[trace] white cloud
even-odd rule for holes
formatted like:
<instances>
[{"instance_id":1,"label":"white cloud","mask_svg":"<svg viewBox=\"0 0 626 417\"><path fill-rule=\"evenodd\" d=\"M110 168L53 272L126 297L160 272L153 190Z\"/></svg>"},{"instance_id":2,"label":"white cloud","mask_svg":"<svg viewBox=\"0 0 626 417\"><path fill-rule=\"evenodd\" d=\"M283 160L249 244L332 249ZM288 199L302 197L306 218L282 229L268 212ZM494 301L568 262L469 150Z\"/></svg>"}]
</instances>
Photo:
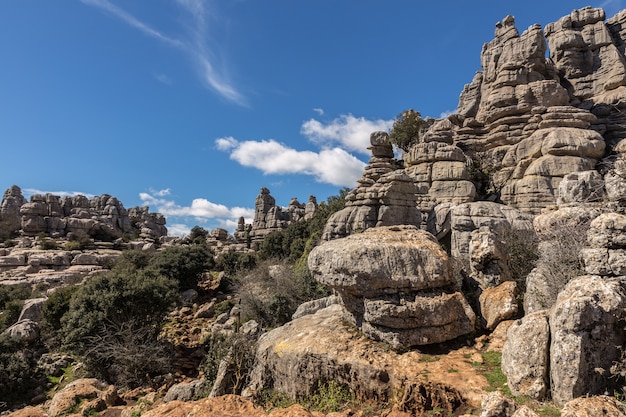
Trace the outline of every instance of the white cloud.
<instances>
[{"instance_id":1,"label":"white cloud","mask_svg":"<svg viewBox=\"0 0 626 417\"><path fill-rule=\"evenodd\" d=\"M169 189L167 189L168 193L160 195L156 192L140 193L139 196L144 203L153 207L152 210L160 213L167 217L184 218L192 218L198 221L203 221L214 220L221 224L231 222L236 225L239 218L244 217L247 223L252 223L254 216L254 208L236 207L228 207L224 205L215 203L203 198L195 198L188 207L179 205L173 200L161 198L169 194Z\"/></svg>"},{"instance_id":2,"label":"white cloud","mask_svg":"<svg viewBox=\"0 0 626 417\"><path fill-rule=\"evenodd\" d=\"M227 151L231 149L236 147L238 145L238 141L234 138L232 136L228 136L230 137L219 138L215 140L216 146L219 150L223 151Z\"/></svg>"},{"instance_id":3,"label":"white cloud","mask_svg":"<svg viewBox=\"0 0 626 417\"><path fill-rule=\"evenodd\" d=\"M315 119L311 119L303 123L301 129L301 133L313 142L322 145L326 145L337 143L342 147L346 149L364 154L369 155L369 151L367 149L370 145L370 134L375 131L388 131L393 125L393 120L369 120L363 117L355 117L351 114L347 114L333 120L329 123L325 124Z\"/></svg>"},{"instance_id":4,"label":"white cloud","mask_svg":"<svg viewBox=\"0 0 626 417\"><path fill-rule=\"evenodd\" d=\"M336 147L331 149L323 149L319 152L307 151L299 151L273 140L256 141L230 142L237 145L231 149L227 148L221 150L231 150L230 158L244 166L257 168L265 174L300 174L311 175L319 182L340 186L355 187L357 179L361 176L365 167L364 163L344 150Z\"/></svg>"},{"instance_id":5,"label":"white cloud","mask_svg":"<svg viewBox=\"0 0 626 417\"><path fill-rule=\"evenodd\" d=\"M178 224L169 224L167 225L168 235L171 236L183 237L189 235L190 231L191 233L191 228L185 224L181 224L177 223Z\"/></svg>"},{"instance_id":6,"label":"white cloud","mask_svg":"<svg viewBox=\"0 0 626 417\"><path fill-rule=\"evenodd\" d=\"M28 188L23 189L23 194L26 198L30 198L30 196L37 194L42 195L49 194L61 197L69 196L71 197L75 196L82 195L90 199L96 196L93 194L75 191L45 191L37 189Z\"/></svg>"},{"instance_id":7,"label":"white cloud","mask_svg":"<svg viewBox=\"0 0 626 417\"><path fill-rule=\"evenodd\" d=\"M441 112L441 113L439 117L441 119L447 118L449 116L455 113L456 112L456 108L455 110L448 110Z\"/></svg>"},{"instance_id":8,"label":"white cloud","mask_svg":"<svg viewBox=\"0 0 626 417\"><path fill-rule=\"evenodd\" d=\"M168 45L176 48L191 57L196 66L200 77L205 86L213 90L228 100L239 105L246 106L246 100L228 80L228 74L216 70L213 60L215 55L207 43L208 38L206 17L209 17L209 12L205 9L203 0L177 0L178 5L191 17L190 21L184 21L183 25L192 39L178 39L164 34L107 0L80 0L85 4L99 9L119 19L128 25L153 38Z\"/></svg>"},{"instance_id":9,"label":"white cloud","mask_svg":"<svg viewBox=\"0 0 626 417\"><path fill-rule=\"evenodd\" d=\"M312 110L320 115L320 116L324 114L324 110L321 108L315 108Z\"/></svg>"}]
</instances>

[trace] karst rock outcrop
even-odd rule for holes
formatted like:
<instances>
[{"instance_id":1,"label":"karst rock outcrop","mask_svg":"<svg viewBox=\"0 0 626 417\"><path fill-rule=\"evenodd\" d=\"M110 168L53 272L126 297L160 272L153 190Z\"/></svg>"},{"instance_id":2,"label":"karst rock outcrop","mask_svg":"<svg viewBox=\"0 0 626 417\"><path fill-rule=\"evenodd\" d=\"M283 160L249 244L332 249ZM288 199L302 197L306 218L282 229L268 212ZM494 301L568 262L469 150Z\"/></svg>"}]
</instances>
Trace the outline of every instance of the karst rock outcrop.
<instances>
[{"instance_id":1,"label":"karst rock outcrop","mask_svg":"<svg viewBox=\"0 0 626 417\"><path fill-rule=\"evenodd\" d=\"M60 197L49 193L44 195L35 194L30 197L30 201L25 200L19 187L13 186L6 191L0 204L0 232L7 237L46 235L52 237L64 237L72 234L81 235L103 240L110 240L136 233L142 238L156 240L167 235L166 220L164 216L158 213L150 213L148 207L133 207L128 211L117 198L106 194L89 199L82 195Z\"/></svg>"},{"instance_id":2,"label":"karst rock outcrop","mask_svg":"<svg viewBox=\"0 0 626 417\"><path fill-rule=\"evenodd\" d=\"M234 235L238 242L248 244L261 242L265 236L273 232L280 231L293 223L305 220L310 220L314 215L317 209L317 201L315 196L310 196L306 204L300 203L296 197L292 198L287 207L278 206L274 197L270 195L270 191L267 187L262 187L259 194L256 198L254 219L252 224L246 224L243 217L239 218L237 229Z\"/></svg>"},{"instance_id":3,"label":"karst rock outcrop","mask_svg":"<svg viewBox=\"0 0 626 417\"><path fill-rule=\"evenodd\" d=\"M385 132L373 132L370 136L370 148L372 155L362 177L357 182L357 186L346 195L344 208L331 216L327 222L323 232L323 239L327 240L344 237L352 233L365 230L372 227L406 224L421 224L421 214L417 207L416 188L412 179L401 168L400 162L394 158L393 149L388 136Z\"/></svg>"},{"instance_id":4,"label":"karst rock outcrop","mask_svg":"<svg viewBox=\"0 0 626 417\"><path fill-rule=\"evenodd\" d=\"M340 239L332 240L314 248L308 259L308 266L315 279L337 291L346 309L353 315L355 323L371 338L385 342L396 348L439 343L473 332L475 323L475 315L454 281L448 256L431 234L412 226L399 226L377 227Z\"/></svg>"}]
</instances>

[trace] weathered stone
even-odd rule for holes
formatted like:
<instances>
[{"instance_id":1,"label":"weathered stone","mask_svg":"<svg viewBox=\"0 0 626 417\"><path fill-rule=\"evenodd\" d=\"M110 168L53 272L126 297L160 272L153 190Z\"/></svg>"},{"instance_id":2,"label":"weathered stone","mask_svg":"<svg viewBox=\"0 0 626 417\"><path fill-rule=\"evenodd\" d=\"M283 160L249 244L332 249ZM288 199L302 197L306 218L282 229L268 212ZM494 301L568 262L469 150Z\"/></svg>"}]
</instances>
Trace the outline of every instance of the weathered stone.
<instances>
[{"instance_id":1,"label":"weathered stone","mask_svg":"<svg viewBox=\"0 0 626 417\"><path fill-rule=\"evenodd\" d=\"M560 292L550 317L551 338L550 355L551 390L553 401L563 404L575 398L588 394L602 394L609 383L610 374L609 369L619 358L620 352L618 347L626 343L626 335L617 323L626 318L626 278L622 277L606 279L596 276L585 276L570 281L564 290Z\"/></svg>"},{"instance_id":2,"label":"weathered stone","mask_svg":"<svg viewBox=\"0 0 626 417\"><path fill-rule=\"evenodd\" d=\"M354 317L355 321L370 338L384 341L397 348L443 342L474 331L475 316L462 294L456 291L448 258L432 235L413 226L372 227L362 233L327 242L313 249L308 259L309 269L318 281L336 290L346 308Z\"/></svg>"},{"instance_id":3,"label":"weathered stone","mask_svg":"<svg viewBox=\"0 0 626 417\"><path fill-rule=\"evenodd\" d=\"M20 207L26 203L25 199L22 195L21 190L18 186L14 185L6 190L0 203L0 240L4 241L6 239L17 234L21 227Z\"/></svg>"},{"instance_id":4,"label":"weathered stone","mask_svg":"<svg viewBox=\"0 0 626 417\"><path fill-rule=\"evenodd\" d=\"M485 395L485 396L481 404L481 412L480 417L512 417L517 408L516 403L511 399L507 397L499 391L495 391Z\"/></svg>"},{"instance_id":5,"label":"weathered stone","mask_svg":"<svg viewBox=\"0 0 626 417\"><path fill-rule=\"evenodd\" d=\"M558 204L573 203L583 203L600 201L607 196L604 187L604 181L601 175L596 171L583 171L581 172L576 172L565 175L558 188L557 201Z\"/></svg>"},{"instance_id":6,"label":"weathered stone","mask_svg":"<svg viewBox=\"0 0 626 417\"><path fill-rule=\"evenodd\" d=\"M52 417L59 416L69 412L74 407L82 400L91 400L97 398L108 388L108 384L96 379L78 379L70 383L54 395L48 406L48 414Z\"/></svg>"},{"instance_id":7,"label":"weathered stone","mask_svg":"<svg viewBox=\"0 0 626 417\"><path fill-rule=\"evenodd\" d=\"M205 384L205 380L194 380L194 381L175 384L168 390L163 399L165 403L177 400L180 401L189 401L195 398L203 388Z\"/></svg>"},{"instance_id":8,"label":"weathered stone","mask_svg":"<svg viewBox=\"0 0 626 417\"><path fill-rule=\"evenodd\" d=\"M545 399L549 391L549 362L550 330L548 320L548 314L546 310L542 310L526 315L523 319L515 321L508 331L506 341L502 351L502 371L507 376L508 386L512 393L517 396L526 396L540 401Z\"/></svg>"},{"instance_id":9,"label":"weathered stone","mask_svg":"<svg viewBox=\"0 0 626 417\"><path fill-rule=\"evenodd\" d=\"M23 341L27 343L34 343L39 340L40 332L40 328L37 322L27 319L19 321L7 328L3 333L8 335L13 338Z\"/></svg>"},{"instance_id":10,"label":"weathered stone","mask_svg":"<svg viewBox=\"0 0 626 417\"><path fill-rule=\"evenodd\" d=\"M37 298L35 299L31 299L24 301L24 306L23 304L22 310L18 319L18 322L24 320L31 320L38 323L43 319L43 305L48 298Z\"/></svg>"},{"instance_id":11,"label":"weathered stone","mask_svg":"<svg viewBox=\"0 0 626 417\"><path fill-rule=\"evenodd\" d=\"M339 238L374 227L399 225L406 224L418 225L422 222L421 214L417 207L416 187L413 179L401 168L400 162L393 158L392 146L386 132L372 132L370 139L372 151L379 149L372 156L356 188L345 196L346 203L344 208L330 217L324 228L323 239L328 240ZM382 148L388 150L383 152Z\"/></svg>"},{"instance_id":12,"label":"weathered stone","mask_svg":"<svg viewBox=\"0 0 626 417\"><path fill-rule=\"evenodd\" d=\"M469 246L469 254L470 266L472 277L478 281L484 287L498 285L511 279L511 273L507 262L508 256L504 243L497 233L491 230L490 226L483 226L471 232L471 238Z\"/></svg>"},{"instance_id":13,"label":"weathered stone","mask_svg":"<svg viewBox=\"0 0 626 417\"><path fill-rule=\"evenodd\" d=\"M481 314L486 322L486 329L493 330L501 321L513 319L517 317L519 309L517 298L518 291L515 281L507 281L495 287L485 288L480 295L479 300Z\"/></svg>"},{"instance_id":14,"label":"weathered stone","mask_svg":"<svg viewBox=\"0 0 626 417\"><path fill-rule=\"evenodd\" d=\"M609 417L621 417L626 416L626 406L615 397L604 395L598 396L577 398L570 401L565 404L561 411L560 417L594 417L598 416Z\"/></svg>"}]
</instances>

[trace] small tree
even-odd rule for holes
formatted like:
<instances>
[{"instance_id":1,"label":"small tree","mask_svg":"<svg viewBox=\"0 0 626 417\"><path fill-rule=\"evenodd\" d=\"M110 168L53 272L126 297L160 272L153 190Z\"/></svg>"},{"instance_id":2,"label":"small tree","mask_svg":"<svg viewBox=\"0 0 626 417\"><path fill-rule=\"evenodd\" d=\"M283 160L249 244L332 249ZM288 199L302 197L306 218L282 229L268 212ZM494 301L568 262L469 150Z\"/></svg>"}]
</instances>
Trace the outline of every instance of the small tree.
<instances>
[{"instance_id":1,"label":"small tree","mask_svg":"<svg viewBox=\"0 0 626 417\"><path fill-rule=\"evenodd\" d=\"M205 244L194 244L182 246L171 246L157 253L149 262L147 269L154 270L157 274L165 276L179 283L179 289L183 290L196 287L199 280L204 272L209 270L215 266L214 257Z\"/></svg>"},{"instance_id":2,"label":"small tree","mask_svg":"<svg viewBox=\"0 0 626 417\"><path fill-rule=\"evenodd\" d=\"M408 109L397 116L389 135L390 142L397 146L405 152L408 152L412 144L417 143L426 122L422 118L420 113L415 111L412 109Z\"/></svg>"}]
</instances>

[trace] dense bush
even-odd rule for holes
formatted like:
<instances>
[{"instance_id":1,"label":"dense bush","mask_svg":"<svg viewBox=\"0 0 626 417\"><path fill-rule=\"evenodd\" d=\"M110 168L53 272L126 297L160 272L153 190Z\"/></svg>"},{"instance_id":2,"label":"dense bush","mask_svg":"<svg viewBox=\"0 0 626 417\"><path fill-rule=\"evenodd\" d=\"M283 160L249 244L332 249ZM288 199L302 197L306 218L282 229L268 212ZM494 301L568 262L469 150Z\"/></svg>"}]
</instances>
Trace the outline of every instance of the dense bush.
<instances>
[{"instance_id":1,"label":"dense bush","mask_svg":"<svg viewBox=\"0 0 626 417\"><path fill-rule=\"evenodd\" d=\"M191 244L193 245L175 246L170 246L161 251L157 252L150 260L146 268L155 271L157 274L162 275L176 281L179 285L179 289L184 290L196 287L199 280L205 271L212 269L215 265L214 257L205 244Z\"/></svg>"},{"instance_id":2,"label":"dense bush","mask_svg":"<svg viewBox=\"0 0 626 417\"><path fill-rule=\"evenodd\" d=\"M32 352L21 342L8 336L0 334L0 412L3 408L28 399L28 395L33 388L38 385L38 375L36 375L36 364L33 358Z\"/></svg>"},{"instance_id":3,"label":"dense bush","mask_svg":"<svg viewBox=\"0 0 626 417\"><path fill-rule=\"evenodd\" d=\"M249 271L255 267L257 263L257 259L255 255L251 253L238 253L226 252L217 257L215 267L217 270L224 271L227 275L232 276Z\"/></svg>"},{"instance_id":4,"label":"dense bush","mask_svg":"<svg viewBox=\"0 0 626 417\"><path fill-rule=\"evenodd\" d=\"M62 330L65 344L78 353L84 353L93 346L88 346L87 338L100 335L102 331L106 331L106 326L117 326L132 320L136 326L159 326L164 316L180 298L175 281L160 275L156 275L153 271L117 268L107 273L93 278L80 286L71 299L68 312L61 319Z\"/></svg>"},{"instance_id":5,"label":"dense bush","mask_svg":"<svg viewBox=\"0 0 626 417\"><path fill-rule=\"evenodd\" d=\"M15 323L18 319L22 309L23 301L31 297L33 292L29 286L25 285L14 286L0 285L0 332Z\"/></svg>"}]
</instances>

